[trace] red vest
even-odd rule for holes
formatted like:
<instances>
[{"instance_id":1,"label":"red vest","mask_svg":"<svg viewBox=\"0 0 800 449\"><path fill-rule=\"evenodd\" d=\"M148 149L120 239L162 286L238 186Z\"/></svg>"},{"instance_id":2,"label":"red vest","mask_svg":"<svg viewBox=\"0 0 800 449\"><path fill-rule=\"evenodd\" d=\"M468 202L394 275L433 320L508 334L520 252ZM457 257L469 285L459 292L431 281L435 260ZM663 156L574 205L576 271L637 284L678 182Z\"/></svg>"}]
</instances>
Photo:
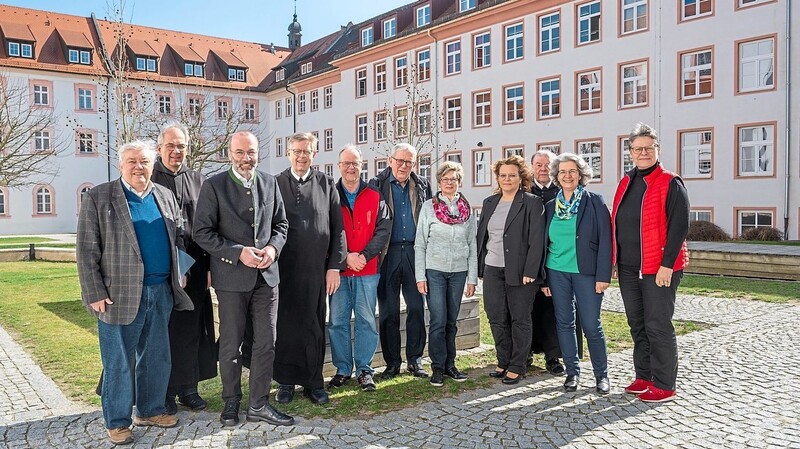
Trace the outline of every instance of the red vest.
<instances>
[{"instance_id":1,"label":"red vest","mask_svg":"<svg viewBox=\"0 0 800 449\"><path fill-rule=\"evenodd\" d=\"M661 265L667 236L666 201L671 180L678 175L663 169L660 165L655 168L653 172L643 178L647 185L642 202L640 233L642 259L641 264L641 274L646 275L656 274ZM612 214L612 235L613 239L612 252L612 263L616 264L617 249L616 234L616 217L619 205L631 181L631 176L625 175L619 183L614 199ZM688 264L688 254L687 245L684 241L673 266L674 271L683 270Z\"/></svg>"},{"instance_id":2,"label":"red vest","mask_svg":"<svg viewBox=\"0 0 800 449\"><path fill-rule=\"evenodd\" d=\"M346 196L341 198L341 204L344 228L347 241L347 252L360 252L365 249L374 234L379 212L381 197L380 193L372 187L365 187L358 193L351 213ZM355 272L349 269L341 272L341 276L361 276L378 274L379 262L380 257L376 256L367 261L366 265L360 272Z\"/></svg>"}]
</instances>

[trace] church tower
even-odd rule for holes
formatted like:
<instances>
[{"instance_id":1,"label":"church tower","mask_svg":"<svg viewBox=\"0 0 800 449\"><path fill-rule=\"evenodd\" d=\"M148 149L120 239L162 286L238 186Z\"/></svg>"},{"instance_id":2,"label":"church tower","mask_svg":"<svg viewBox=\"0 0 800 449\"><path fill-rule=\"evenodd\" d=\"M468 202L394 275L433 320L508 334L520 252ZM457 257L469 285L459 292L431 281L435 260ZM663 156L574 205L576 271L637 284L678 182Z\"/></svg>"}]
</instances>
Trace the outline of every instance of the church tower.
<instances>
[{"instance_id":1,"label":"church tower","mask_svg":"<svg viewBox=\"0 0 800 449\"><path fill-rule=\"evenodd\" d=\"M296 4L296 0L295 1L295 8L294 12L293 21L288 28L289 34L288 32L289 50L295 50L301 46L302 32L302 28L297 19Z\"/></svg>"}]
</instances>

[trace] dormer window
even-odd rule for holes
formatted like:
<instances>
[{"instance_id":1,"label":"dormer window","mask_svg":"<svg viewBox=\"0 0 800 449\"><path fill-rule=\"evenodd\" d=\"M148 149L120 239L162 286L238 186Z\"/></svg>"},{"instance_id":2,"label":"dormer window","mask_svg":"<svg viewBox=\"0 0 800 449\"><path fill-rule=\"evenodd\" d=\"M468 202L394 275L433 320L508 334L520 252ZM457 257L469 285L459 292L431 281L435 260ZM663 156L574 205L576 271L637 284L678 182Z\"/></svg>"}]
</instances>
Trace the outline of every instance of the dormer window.
<instances>
[{"instance_id":1,"label":"dormer window","mask_svg":"<svg viewBox=\"0 0 800 449\"><path fill-rule=\"evenodd\" d=\"M246 74L244 69L230 67L228 70L228 77L229 81L239 81L243 82L246 81Z\"/></svg>"},{"instance_id":2,"label":"dormer window","mask_svg":"<svg viewBox=\"0 0 800 449\"><path fill-rule=\"evenodd\" d=\"M431 23L431 8L430 4L429 4L416 8L416 27L422 27Z\"/></svg>"},{"instance_id":3,"label":"dormer window","mask_svg":"<svg viewBox=\"0 0 800 449\"><path fill-rule=\"evenodd\" d=\"M184 71L185 76L198 77L202 78L204 73L203 64L196 62L187 62L183 65L185 66Z\"/></svg>"},{"instance_id":4,"label":"dormer window","mask_svg":"<svg viewBox=\"0 0 800 449\"><path fill-rule=\"evenodd\" d=\"M139 71L156 72L157 62L156 58L137 56L136 59L136 70Z\"/></svg>"},{"instance_id":5,"label":"dormer window","mask_svg":"<svg viewBox=\"0 0 800 449\"><path fill-rule=\"evenodd\" d=\"M301 65L301 75L305 75L306 74L311 73L312 69L312 62L308 62Z\"/></svg>"},{"instance_id":6,"label":"dormer window","mask_svg":"<svg viewBox=\"0 0 800 449\"><path fill-rule=\"evenodd\" d=\"M397 31L397 21L395 17L390 19L383 22L383 39L387 39L395 36Z\"/></svg>"},{"instance_id":7,"label":"dormer window","mask_svg":"<svg viewBox=\"0 0 800 449\"><path fill-rule=\"evenodd\" d=\"M285 70L286 69L282 68L277 71L276 72L275 81L278 82L283 81L285 78Z\"/></svg>"},{"instance_id":8,"label":"dormer window","mask_svg":"<svg viewBox=\"0 0 800 449\"><path fill-rule=\"evenodd\" d=\"M33 45L29 43L26 43L10 41L8 43L8 56L27 58L32 59L33 57Z\"/></svg>"},{"instance_id":9,"label":"dormer window","mask_svg":"<svg viewBox=\"0 0 800 449\"><path fill-rule=\"evenodd\" d=\"M473 9L476 7L476 0L459 0L459 12L462 12Z\"/></svg>"},{"instance_id":10,"label":"dormer window","mask_svg":"<svg viewBox=\"0 0 800 449\"><path fill-rule=\"evenodd\" d=\"M372 27L370 27L361 30L361 46L364 47L371 45L373 42L373 31Z\"/></svg>"},{"instance_id":11,"label":"dormer window","mask_svg":"<svg viewBox=\"0 0 800 449\"><path fill-rule=\"evenodd\" d=\"M87 50L83 50L70 48L68 51L68 62L76 64L91 65L91 52Z\"/></svg>"}]
</instances>

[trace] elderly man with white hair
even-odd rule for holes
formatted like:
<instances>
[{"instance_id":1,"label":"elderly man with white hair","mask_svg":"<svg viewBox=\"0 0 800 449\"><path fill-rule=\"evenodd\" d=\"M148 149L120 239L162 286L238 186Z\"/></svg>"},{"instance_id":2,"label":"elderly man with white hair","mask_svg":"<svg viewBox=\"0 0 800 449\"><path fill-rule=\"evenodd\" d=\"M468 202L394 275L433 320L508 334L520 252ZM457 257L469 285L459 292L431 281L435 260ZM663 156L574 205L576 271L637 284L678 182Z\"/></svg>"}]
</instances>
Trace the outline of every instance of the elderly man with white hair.
<instances>
[{"instance_id":1,"label":"elderly man with white hair","mask_svg":"<svg viewBox=\"0 0 800 449\"><path fill-rule=\"evenodd\" d=\"M164 398L166 394L171 366L168 325L172 310L192 310L193 304L182 288L185 282L178 270L177 249L183 249L181 212L173 194L168 189L151 182L156 153L148 143L136 141L124 145L118 150L120 178L94 187L83 196L77 230L77 264L83 304L98 318L98 336L104 371L101 396L103 416L110 440L113 444L125 444L134 441L130 423L140 426L173 427L178 423L176 418L165 413ZM131 419L135 394L136 416ZM133 370L135 383L130 382ZM132 367L135 354L136 366Z\"/></svg>"}]
</instances>

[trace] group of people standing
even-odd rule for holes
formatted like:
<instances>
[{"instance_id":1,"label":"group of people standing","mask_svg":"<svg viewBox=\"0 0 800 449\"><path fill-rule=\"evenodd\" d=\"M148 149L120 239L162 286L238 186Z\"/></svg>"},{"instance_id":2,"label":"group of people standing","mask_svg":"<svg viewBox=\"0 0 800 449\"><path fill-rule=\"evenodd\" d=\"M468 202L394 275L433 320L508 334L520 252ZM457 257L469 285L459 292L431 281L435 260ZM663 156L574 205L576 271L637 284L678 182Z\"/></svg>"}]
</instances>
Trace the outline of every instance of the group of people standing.
<instances>
[{"instance_id":1,"label":"group of people standing","mask_svg":"<svg viewBox=\"0 0 800 449\"><path fill-rule=\"evenodd\" d=\"M600 317L601 302L616 265L635 348L636 381L625 389L646 401L670 400L675 394L677 348L671 322L676 290L687 259L684 239L688 226L688 199L680 178L660 167L658 139L653 129L641 124L631 134L631 156L637 166L622 179L610 214L601 197L585 190L593 171L580 156L539 151L532 157L533 172L521 156L511 156L493 164L497 188L483 203L481 219L460 191L464 170L458 162L441 162L436 173L437 191L414 172L418 152L409 144L395 145L385 170L367 183L361 179L362 153L350 144L339 151L339 182L312 168L318 141L310 132L291 135L286 151L291 166L276 176L257 170L260 144L251 132L233 133L228 150L230 169L206 179L183 164L189 144L186 128L173 122L159 134L157 152L144 142L129 142L118 149L121 178L92 188L83 198L78 224L77 255L83 302L96 316L104 371L100 387L104 418L110 441L118 445L134 441L130 425L175 427L178 403L195 411L207 407L197 389L198 381L216 376L217 359L223 387L222 425L239 424L242 366L250 367L247 420L290 426L295 420L269 404L271 381L277 382L276 402L292 402L297 386L316 405L330 401L322 376L327 336L336 373L326 386L337 389L354 377L363 391L375 391L373 359L380 341L386 369L377 377L388 380L401 373L400 294L406 305L405 363L408 373L442 387L446 377L460 383L468 377L455 366L457 323L462 297L474 295L479 278L483 278L484 304L497 350L497 368L489 375L515 385L524 377L532 351L544 351L548 372L562 375L561 356L566 366L565 391L575 391L579 385L580 327L587 338L598 393L609 393L605 338ZM219 301L219 341L216 347L209 289L212 285ZM421 363L427 342L432 374ZM425 302L430 316L429 332L425 329Z\"/></svg>"}]
</instances>

